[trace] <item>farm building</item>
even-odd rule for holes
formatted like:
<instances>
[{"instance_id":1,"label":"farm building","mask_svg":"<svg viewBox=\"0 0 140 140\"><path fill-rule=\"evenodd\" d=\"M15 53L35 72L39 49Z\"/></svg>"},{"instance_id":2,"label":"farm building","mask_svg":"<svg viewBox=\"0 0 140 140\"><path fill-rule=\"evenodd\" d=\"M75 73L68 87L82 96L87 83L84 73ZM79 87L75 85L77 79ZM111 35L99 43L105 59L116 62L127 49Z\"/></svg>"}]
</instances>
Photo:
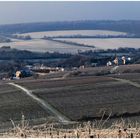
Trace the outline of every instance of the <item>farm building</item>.
<instances>
[{"instance_id":1,"label":"farm building","mask_svg":"<svg viewBox=\"0 0 140 140\"><path fill-rule=\"evenodd\" d=\"M34 66L32 69L33 72L45 73L56 72L60 71L64 71L64 68L54 67L49 67L41 65L42 66Z\"/></svg>"},{"instance_id":2,"label":"farm building","mask_svg":"<svg viewBox=\"0 0 140 140\"><path fill-rule=\"evenodd\" d=\"M32 76L32 72L31 71L27 69L22 69L24 70L20 70L16 71L15 76L17 78L21 78L28 77Z\"/></svg>"}]
</instances>

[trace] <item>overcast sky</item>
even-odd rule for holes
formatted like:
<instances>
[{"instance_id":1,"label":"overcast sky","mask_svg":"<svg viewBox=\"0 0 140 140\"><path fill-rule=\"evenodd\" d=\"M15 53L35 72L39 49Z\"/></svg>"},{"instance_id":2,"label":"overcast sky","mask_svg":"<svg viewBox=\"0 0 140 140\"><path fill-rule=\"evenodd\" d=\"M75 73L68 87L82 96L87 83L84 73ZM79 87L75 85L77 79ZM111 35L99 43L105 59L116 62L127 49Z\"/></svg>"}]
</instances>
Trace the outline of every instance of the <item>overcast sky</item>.
<instances>
[{"instance_id":1,"label":"overcast sky","mask_svg":"<svg viewBox=\"0 0 140 140\"><path fill-rule=\"evenodd\" d=\"M100 20L104 19L109 20L116 20L129 19L140 20L140 1L134 1L136 2L128 1L130 2L124 1L125 2L120 1L116 2L112 1L108 2L104 2L98 1L99 2L92 1L88 2L76 1L78 2L73 1L69 2L64 1L62 2L59 1L55 2L51 1L51 2L47 1L39 2L41 1L31 2L27 1L23 2L17 1L19 2L4 2L0 1L0 24L19 23L26 22L30 22L51 21L57 21L78 20Z\"/></svg>"}]
</instances>

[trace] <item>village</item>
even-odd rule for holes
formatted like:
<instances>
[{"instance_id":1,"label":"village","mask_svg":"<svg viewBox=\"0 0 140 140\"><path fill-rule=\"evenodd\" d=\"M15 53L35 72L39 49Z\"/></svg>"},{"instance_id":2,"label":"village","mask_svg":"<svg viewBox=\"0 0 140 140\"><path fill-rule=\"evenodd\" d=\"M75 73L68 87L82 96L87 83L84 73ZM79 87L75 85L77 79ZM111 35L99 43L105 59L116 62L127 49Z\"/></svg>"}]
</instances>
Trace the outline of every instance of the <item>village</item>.
<instances>
[{"instance_id":1,"label":"village","mask_svg":"<svg viewBox=\"0 0 140 140\"><path fill-rule=\"evenodd\" d=\"M86 65L82 65L78 67L66 68L66 69L62 67L49 67L42 64L35 64L33 65L27 65L16 71L14 72L12 77L3 77L2 80L17 80L29 77L33 77L36 78L40 76L46 75L52 73L50 74L57 73L55 74L60 73L66 71L73 71L80 70L88 67L84 66ZM104 64L104 67L108 67L112 66L125 65L130 63L132 59L131 57L120 56L118 57L116 56L114 60L106 62L106 66ZM97 67L95 64L94 67Z\"/></svg>"}]
</instances>

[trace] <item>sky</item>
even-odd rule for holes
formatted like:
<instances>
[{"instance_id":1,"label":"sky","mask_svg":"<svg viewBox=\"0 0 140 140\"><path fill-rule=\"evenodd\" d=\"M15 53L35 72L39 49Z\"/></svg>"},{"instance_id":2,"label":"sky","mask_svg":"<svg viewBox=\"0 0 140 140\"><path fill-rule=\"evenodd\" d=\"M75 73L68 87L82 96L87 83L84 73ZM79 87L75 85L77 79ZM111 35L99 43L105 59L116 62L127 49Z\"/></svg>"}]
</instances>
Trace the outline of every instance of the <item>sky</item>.
<instances>
[{"instance_id":1,"label":"sky","mask_svg":"<svg viewBox=\"0 0 140 140\"><path fill-rule=\"evenodd\" d=\"M19 23L38 22L59 21L64 21L85 20L122 20L124 19L129 20L127 19L134 20L140 20L140 1L12 1L4 1L0 1L0 24L8 24Z\"/></svg>"}]
</instances>

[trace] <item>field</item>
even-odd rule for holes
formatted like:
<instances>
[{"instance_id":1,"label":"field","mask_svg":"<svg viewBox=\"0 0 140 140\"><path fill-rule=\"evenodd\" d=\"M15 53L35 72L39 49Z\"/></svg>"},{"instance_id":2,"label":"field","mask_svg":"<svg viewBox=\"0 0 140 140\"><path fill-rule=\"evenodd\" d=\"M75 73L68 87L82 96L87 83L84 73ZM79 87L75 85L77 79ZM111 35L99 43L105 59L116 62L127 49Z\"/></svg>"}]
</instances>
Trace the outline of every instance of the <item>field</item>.
<instances>
[{"instance_id":1,"label":"field","mask_svg":"<svg viewBox=\"0 0 140 140\"><path fill-rule=\"evenodd\" d=\"M32 90L33 94L42 99L46 100L52 105L72 120L80 120L97 117L101 117L102 113L105 111L107 116L111 113L112 117L114 115L120 115L126 113L134 113L139 112L139 99L140 101L139 94L139 89L136 88L131 85L129 85L126 83L121 83L119 82L106 77L87 77L85 78L75 78L64 80L50 81L30 82L30 86L28 83L18 83L21 85L28 88L28 89Z\"/></svg>"},{"instance_id":2,"label":"field","mask_svg":"<svg viewBox=\"0 0 140 140\"><path fill-rule=\"evenodd\" d=\"M67 31L65 30L63 31L54 31L38 32L34 32L22 34L20 35L29 35L33 38L42 38L43 36L47 36L51 37L56 36L67 36L78 35L89 36L104 35L125 35L128 33L114 31L104 30L67 30Z\"/></svg>"},{"instance_id":3,"label":"field","mask_svg":"<svg viewBox=\"0 0 140 140\"><path fill-rule=\"evenodd\" d=\"M58 40L71 42L83 44L88 45L95 46L97 50L98 49L113 49L121 47L126 47L131 48L131 47L135 48L139 48L140 40L139 38L113 38L109 39L93 38L84 38L80 39L74 38L62 38L60 39L58 38L54 40ZM68 31L56 31L40 32L26 33L22 35L29 35L33 38L38 39L43 37L44 36L54 37L55 36L70 36L77 35L88 36L105 35L125 35L128 33L120 32L105 30L72 30ZM82 50L83 50L82 46L81 49ZM91 49L93 48L88 48ZM66 43L65 45L67 45ZM78 49L80 49L79 47Z\"/></svg>"},{"instance_id":4,"label":"field","mask_svg":"<svg viewBox=\"0 0 140 140\"><path fill-rule=\"evenodd\" d=\"M101 39L100 38L94 39L95 38L91 39L87 38L81 39L70 39L60 38L62 39L57 38L57 39L54 40L60 40L68 42L72 42L77 43L88 45L92 45L96 47L96 49L113 49L117 48L116 49L121 47L136 48L140 48L140 39L138 38L117 38Z\"/></svg>"},{"instance_id":5,"label":"field","mask_svg":"<svg viewBox=\"0 0 140 140\"><path fill-rule=\"evenodd\" d=\"M134 121L139 121L140 104L139 102L140 100L139 87L138 87L127 81L119 81L117 78L128 80L132 82L136 82L140 85L139 79L140 73L134 73L140 66L135 64L133 67L132 73L124 73L124 70L127 71L132 68L132 65L128 65L125 70L125 66L120 66L117 71L118 74L111 74L107 76L92 76L103 72L104 71L110 71L111 67L89 68L81 70L82 75L76 76L69 74L65 77L53 77L45 76L49 79L37 79L39 80L28 79L15 81L3 82L1 80L0 89L0 121L1 127L0 129L8 127L11 123L10 119L16 122L20 120L22 114L24 114L26 119L30 121L30 125L43 123L45 120L52 122L57 120L56 116L48 108L44 109L38 101L39 98L44 102L49 104L61 114L68 118L72 121L84 121L88 120L101 119L102 115L109 116L113 119L117 118L121 116L125 118L130 118ZM37 100L29 96L21 89L12 85L8 85L9 82L11 82L23 87L24 87L36 97L37 97ZM63 74L66 75L66 72Z\"/></svg>"},{"instance_id":6,"label":"field","mask_svg":"<svg viewBox=\"0 0 140 140\"><path fill-rule=\"evenodd\" d=\"M25 118L30 120L32 124L36 123L34 124L42 123L46 122L46 118L50 116L49 113L49 112L44 111L35 101L29 98L22 91L15 88L11 86L6 84L7 83L1 83L0 86L0 131L3 131L1 130L6 129L12 126L11 120L18 122L21 118L21 117L23 113L26 117Z\"/></svg>"},{"instance_id":7,"label":"field","mask_svg":"<svg viewBox=\"0 0 140 140\"><path fill-rule=\"evenodd\" d=\"M15 48L21 50L27 50L35 52L54 52L69 53L77 53L79 49L84 51L87 50L92 50L92 48L89 48L80 46L65 44L53 41L40 39L34 39L26 41L24 40L14 40L13 42L7 43L0 43L1 48L3 46L12 46L10 47Z\"/></svg>"},{"instance_id":8,"label":"field","mask_svg":"<svg viewBox=\"0 0 140 140\"><path fill-rule=\"evenodd\" d=\"M54 41L38 39L34 39L26 41L21 40L17 40L13 42L5 43L0 43L0 46L10 46L13 48L19 49L22 50L27 50L37 52L48 52L46 51L53 52L70 53L77 53L79 49L80 50L84 51L89 50L95 50L94 48L88 47L79 46L67 44L65 43L61 43ZM62 39L54 39L57 40L69 41L74 42L87 45L91 45L96 47L96 49L113 49L121 47L136 48L140 48L140 39L138 38L121 38L103 39L91 39L87 38L81 39L66 39L60 38Z\"/></svg>"},{"instance_id":9,"label":"field","mask_svg":"<svg viewBox=\"0 0 140 140\"><path fill-rule=\"evenodd\" d=\"M140 67L140 65L128 65L126 66L119 66L115 74L111 74L104 76L99 74L109 70L110 71L113 67L100 67L80 69L78 70L81 71L80 75L74 75L71 71L65 72L61 75L62 74L55 74L54 77L50 75L44 76L44 78L38 77L40 78L36 80L32 79L26 79L7 81L0 81L0 131L6 130L12 127L11 119L17 124L21 121L21 116L24 115L26 120L28 120L30 126L46 123L55 123L59 121L60 117L68 118L69 122L79 122L100 120L109 117L110 119L109 123L105 125L110 126L110 123L122 118L126 120L130 120L134 123L139 122L140 114L140 93L139 95L140 87L140 81L139 79L140 75L138 71ZM16 86L8 84L13 82ZM94 76L98 74L101 76ZM52 107L48 107L49 104ZM28 95L32 94L33 96Z\"/></svg>"},{"instance_id":10,"label":"field","mask_svg":"<svg viewBox=\"0 0 140 140\"><path fill-rule=\"evenodd\" d=\"M84 51L87 50L92 50L95 48L80 46L72 45L64 43L57 42L48 40L43 40L39 38L41 38L45 35L50 37L57 36L66 36L81 35L86 36L105 35L126 35L126 33L122 32L111 31L105 30L69 30L67 31L53 31L41 32L37 32L21 34L19 35L30 35L32 38L32 40L28 40L10 39L14 42L4 43L0 43L0 46L10 46L17 49L33 51L42 52L48 51L51 52L58 51L56 52L69 53L77 53L79 49L80 50ZM89 39L83 38L85 39L60 39L63 40L67 40L83 44L91 45L95 46L100 49L100 48L104 49L109 48L128 47L134 47L138 48L140 43L139 39Z\"/></svg>"}]
</instances>

